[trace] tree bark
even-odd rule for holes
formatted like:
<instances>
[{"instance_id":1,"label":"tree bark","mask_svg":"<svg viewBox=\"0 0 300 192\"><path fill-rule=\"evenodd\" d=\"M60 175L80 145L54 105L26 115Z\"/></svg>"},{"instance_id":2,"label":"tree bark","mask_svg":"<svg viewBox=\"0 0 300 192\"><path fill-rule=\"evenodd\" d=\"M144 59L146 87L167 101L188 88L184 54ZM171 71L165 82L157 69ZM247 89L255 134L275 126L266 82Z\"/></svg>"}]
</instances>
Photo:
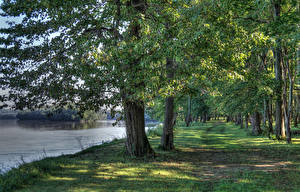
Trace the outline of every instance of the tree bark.
<instances>
[{"instance_id":1,"label":"tree bark","mask_svg":"<svg viewBox=\"0 0 300 192\"><path fill-rule=\"evenodd\" d=\"M272 117L272 113L270 107L269 100L266 100L266 113L268 121L268 135L270 138L270 134L273 134L273 127L272 123L273 123Z\"/></svg>"},{"instance_id":2,"label":"tree bark","mask_svg":"<svg viewBox=\"0 0 300 192\"><path fill-rule=\"evenodd\" d=\"M296 113L294 116L293 123L294 121L294 127L298 127L298 116L300 116Z\"/></svg>"},{"instance_id":3,"label":"tree bark","mask_svg":"<svg viewBox=\"0 0 300 192\"><path fill-rule=\"evenodd\" d=\"M294 99L294 103L295 109L293 121L294 127L298 127L299 112L300 106L300 102L299 104L300 98L299 99L300 95L297 95L297 91L299 90L294 91L296 92Z\"/></svg>"},{"instance_id":4,"label":"tree bark","mask_svg":"<svg viewBox=\"0 0 300 192\"><path fill-rule=\"evenodd\" d=\"M207 112L203 113L202 118L202 123L206 123L207 119L207 114L205 113Z\"/></svg>"},{"instance_id":5,"label":"tree bark","mask_svg":"<svg viewBox=\"0 0 300 192\"><path fill-rule=\"evenodd\" d=\"M281 139L286 137L285 126L285 121L284 112L282 109L282 114L281 121L282 119L281 126L281 132L280 130ZM282 107L283 109L283 105L282 103Z\"/></svg>"},{"instance_id":6,"label":"tree bark","mask_svg":"<svg viewBox=\"0 0 300 192\"><path fill-rule=\"evenodd\" d=\"M126 140L125 145L128 153L132 156L140 157L145 156L154 156L154 152L150 145L147 137L145 131L144 106L144 102L138 98L134 99L132 97L134 94L135 87L136 88L144 89L144 84L143 79L136 81L136 73L142 72L142 70L138 64L139 60L135 60L137 61L132 62L126 67L134 70L128 78L128 81L132 81L133 86L129 89L121 89L122 93L123 100L124 112L126 127ZM135 38L140 39L140 30L141 28L137 18L134 18L131 22L129 28L131 36ZM131 2L131 6L134 8L137 13L143 13L146 8L146 0L136 0Z\"/></svg>"},{"instance_id":7,"label":"tree bark","mask_svg":"<svg viewBox=\"0 0 300 192\"><path fill-rule=\"evenodd\" d=\"M164 125L163 129L163 133L161 139L161 145L162 149L166 150L170 150L174 149L174 139L173 128L175 124L176 114L175 116L174 109L174 98L172 97L168 97L167 99L166 97L165 115Z\"/></svg>"},{"instance_id":8,"label":"tree bark","mask_svg":"<svg viewBox=\"0 0 300 192\"><path fill-rule=\"evenodd\" d=\"M145 132L144 106L144 104L139 102L126 101L124 104L125 119L126 127L126 133L127 137L126 142L126 147L128 154L138 157L147 156L153 156L154 152L151 147Z\"/></svg>"},{"instance_id":9,"label":"tree bark","mask_svg":"<svg viewBox=\"0 0 300 192\"><path fill-rule=\"evenodd\" d=\"M274 70L275 68L275 78L277 82L277 86L275 92L276 99L275 103L276 107L275 118L276 123L275 124L275 130L276 138L279 139L280 139L281 136L282 122L282 75L281 61L282 56L281 45L281 41L278 37L278 39L276 39L276 46L274 50L273 50L275 57ZM277 0L275 1L274 2L274 21L278 21L280 19L281 5L281 0Z\"/></svg>"},{"instance_id":10,"label":"tree bark","mask_svg":"<svg viewBox=\"0 0 300 192\"><path fill-rule=\"evenodd\" d=\"M241 121L241 114L239 114L235 116L235 125L240 125Z\"/></svg>"},{"instance_id":11,"label":"tree bark","mask_svg":"<svg viewBox=\"0 0 300 192\"><path fill-rule=\"evenodd\" d=\"M161 139L161 145L162 149L166 150L170 150L174 149L174 142L173 129L176 119L176 117L174 111L174 97L170 96L171 97L167 97L165 101L165 117L164 122L163 133ZM169 78L169 80L173 79L174 75L174 71L173 69L174 65L174 61L173 60L168 58L166 64L167 74L167 78Z\"/></svg>"},{"instance_id":12,"label":"tree bark","mask_svg":"<svg viewBox=\"0 0 300 192\"><path fill-rule=\"evenodd\" d=\"M264 99L264 103L263 118L263 128L266 129L267 114L268 113L267 110L267 103L266 99Z\"/></svg>"},{"instance_id":13,"label":"tree bark","mask_svg":"<svg viewBox=\"0 0 300 192\"><path fill-rule=\"evenodd\" d=\"M241 113L240 116L240 129L243 129L244 124L243 123L243 117Z\"/></svg>"},{"instance_id":14,"label":"tree bark","mask_svg":"<svg viewBox=\"0 0 300 192\"><path fill-rule=\"evenodd\" d=\"M185 118L186 126L189 127L192 119L191 118L191 98L192 97L188 96L187 105L187 113ZM204 119L206 119L205 116Z\"/></svg>"},{"instance_id":15,"label":"tree bark","mask_svg":"<svg viewBox=\"0 0 300 192\"><path fill-rule=\"evenodd\" d=\"M249 116L247 113L245 116L245 129L248 130L248 126Z\"/></svg>"},{"instance_id":16,"label":"tree bark","mask_svg":"<svg viewBox=\"0 0 300 192\"><path fill-rule=\"evenodd\" d=\"M283 109L285 125L285 131L286 139L287 143L291 143L291 133L290 128L292 112L293 91L294 81L293 76L291 72L289 63L288 58L285 58L284 67L284 81L283 100ZM288 85L287 78L289 79L289 92L288 90L289 95L287 97L287 89ZM285 48L285 55L287 55L287 51Z\"/></svg>"},{"instance_id":17,"label":"tree bark","mask_svg":"<svg viewBox=\"0 0 300 192\"><path fill-rule=\"evenodd\" d=\"M298 76L295 81L296 83L295 105L295 112L294 117L295 115L294 122L294 126L297 127L298 127L298 123L300 119L300 76L299 78L300 74L300 46L298 43L297 54L297 72L296 76ZM300 4L298 4L298 12L300 12Z\"/></svg>"},{"instance_id":18,"label":"tree bark","mask_svg":"<svg viewBox=\"0 0 300 192\"><path fill-rule=\"evenodd\" d=\"M260 125L260 116L258 112L254 112L251 117L252 133L254 135L260 135L262 132Z\"/></svg>"}]
</instances>

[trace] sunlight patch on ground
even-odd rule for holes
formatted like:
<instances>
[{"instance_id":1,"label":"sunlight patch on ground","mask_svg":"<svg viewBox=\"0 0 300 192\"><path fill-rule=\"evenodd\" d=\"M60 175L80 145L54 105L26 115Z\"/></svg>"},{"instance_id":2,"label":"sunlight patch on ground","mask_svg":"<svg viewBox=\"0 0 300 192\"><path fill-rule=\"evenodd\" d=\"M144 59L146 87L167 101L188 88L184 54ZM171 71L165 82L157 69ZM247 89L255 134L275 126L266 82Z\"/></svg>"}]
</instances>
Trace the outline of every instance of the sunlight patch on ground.
<instances>
[{"instance_id":1,"label":"sunlight patch on ground","mask_svg":"<svg viewBox=\"0 0 300 192\"><path fill-rule=\"evenodd\" d=\"M218 165L214 166L214 168L227 168L227 166L225 165Z\"/></svg>"},{"instance_id":2,"label":"sunlight patch on ground","mask_svg":"<svg viewBox=\"0 0 300 192\"><path fill-rule=\"evenodd\" d=\"M128 168L124 168L120 170L114 171L114 174L119 175L137 176L146 172L146 169L135 167L132 167Z\"/></svg>"},{"instance_id":3,"label":"sunlight patch on ground","mask_svg":"<svg viewBox=\"0 0 300 192\"><path fill-rule=\"evenodd\" d=\"M67 177L52 177L54 176L50 177L46 180L57 181L72 181L77 180L75 178Z\"/></svg>"},{"instance_id":4,"label":"sunlight patch on ground","mask_svg":"<svg viewBox=\"0 0 300 192\"><path fill-rule=\"evenodd\" d=\"M173 171L160 170L156 170L151 172L152 174L153 175L157 175L161 177L168 176L173 176L177 174Z\"/></svg>"},{"instance_id":5,"label":"sunlight patch on ground","mask_svg":"<svg viewBox=\"0 0 300 192\"><path fill-rule=\"evenodd\" d=\"M87 169L87 165L84 165L84 164L89 164L86 162L84 163L83 163L83 165L79 164L80 163L72 164L60 164L60 167L66 169L75 169L73 168L80 169Z\"/></svg>"},{"instance_id":6,"label":"sunlight patch on ground","mask_svg":"<svg viewBox=\"0 0 300 192\"><path fill-rule=\"evenodd\" d=\"M300 144L300 138L292 138L292 143L295 144Z\"/></svg>"},{"instance_id":7,"label":"sunlight patch on ground","mask_svg":"<svg viewBox=\"0 0 300 192\"><path fill-rule=\"evenodd\" d=\"M285 162L278 162L271 164L260 164L254 165L254 167L258 167L262 168L269 167L274 167L283 166L284 167L292 164L292 162L287 161Z\"/></svg>"},{"instance_id":8,"label":"sunlight patch on ground","mask_svg":"<svg viewBox=\"0 0 300 192\"><path fill-rule=\"evenodd\" d=\"M197 177L191 176L184 174L184 172L180 172L173 170L165 170L161 169L163 170L155 170L151 171L151 176L162 178L180 179L197 180L199 179L195 178Z\"/></svg>"},{"instance_id":9,"label":"sunlight patch on ground","mask_svg":"<svg viewBox=\"0 0 300 192\"><path fill-rule=\"evenodd\" d=\"M177 168L181 168L188 169L192 167L192 164L190 163L174 162L156 162L152 164L157 165L162 167Z\"/></svg>"},{"instance_id":10,"label":"sunlight patch on ground","mask_svg":"<svg viewBox=\"0 0 300 192\"><path fill-rule=\"evenodd\" d=\"M106 175L102 174L104 175L102 175L100 174L92 177L97 178L99 178L108 180L111 179L117 179L117 177L116 176L108 175L110 174Z\"/></svg>"},{"instance_id":11,"label":"sunlight patch on ground","mask_svg":"<svg viewBox=\"0 0 300 192\"><path fill-rule=\"evenodd\" d=\"M239 178L238 183L250 183L252 182L248 179L240 179Z\"/></svg>"},{"instance_id":12,"label":"sunlight patch on ground","mask_svg":"<svg viewBox=\"0 0 300 192\"><path fill-rule=\"evenodd\" d=\"M76 171L78 173L87 173L89 171L85 169L81 169Z\"/></svg>"}]
</instances>

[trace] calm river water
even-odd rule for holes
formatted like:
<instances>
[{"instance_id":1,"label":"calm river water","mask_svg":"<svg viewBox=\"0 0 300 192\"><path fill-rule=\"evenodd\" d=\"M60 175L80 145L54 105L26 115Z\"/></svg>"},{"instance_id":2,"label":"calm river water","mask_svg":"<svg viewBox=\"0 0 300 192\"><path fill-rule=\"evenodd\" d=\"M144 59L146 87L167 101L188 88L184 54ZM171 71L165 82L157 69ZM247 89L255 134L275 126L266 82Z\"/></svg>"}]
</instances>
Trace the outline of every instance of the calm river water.
<instances>
[{"instance_id":1,"label":"calm river water","mask_svg":"<svg viewBox=\"0 0 300 192\"><path fill-rule=\"evenodd\" d=\"M0 120L0 172L4 172L25 162L29 162L51 156L57 156L63 154L70 154L78 152L84 148L91 146L100 144L106 141L109 141L115 138L120 138L125 137L125 129L124 125L118 125L114 126L111 124L115 121L99 121L92 123L55 122L24 121L10 120Z\"/></svg>"}]
</instances>

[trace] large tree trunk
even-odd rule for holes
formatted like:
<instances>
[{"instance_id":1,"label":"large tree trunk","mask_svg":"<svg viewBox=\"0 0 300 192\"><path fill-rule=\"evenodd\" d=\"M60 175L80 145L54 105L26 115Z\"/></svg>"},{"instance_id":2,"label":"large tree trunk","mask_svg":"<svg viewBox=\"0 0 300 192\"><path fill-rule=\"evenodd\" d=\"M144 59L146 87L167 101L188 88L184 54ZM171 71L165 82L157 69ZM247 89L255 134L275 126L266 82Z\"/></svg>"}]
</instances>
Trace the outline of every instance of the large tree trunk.
<instances>
[{"instance_id":1,"label":"large tree trunk","mask_svg":"<svg viewBox=\"0 0 300 192\"><path fill-rule=\"evenodd\" d=\"M144 107L143 103L134 102L130 101L126 101L124 104L125 121L126 125L126 133L127 137L126 142L126 147L128 154L138 157L147 156L153 156L154 152L151 147L147 138L145 131Z\"/></svg>"},{"instance_id":2,"label":"large tree trunk","mask_svg":"<svg viewBox=\"0 0 300 192\"><path fill-rule=\"evenodd\" d=\"M275 61L274 65L275 73L275 78L277 82L277 86L275 91L276 103L275 122L276 120L275 128L276 138L279 139L280 139L281 135L282 123L282 72L281 63L282 57L281 44L281 40L278 38L276 41L276 46L274 49ZM275 1L274 2L274 18L275 22L279 20L280 19L281 5L281 1L279 0Z\"/></svg>"},{"instance_id":3,"label":"large tree trunk","mask_svg":"<svg viewBox=\"0 0 300 192\"><path fill-rule=\"evenodd\" d=\"M260 125L260 116L258 112L254 112L251 117L251 118L252 134L255 135L260 135L262 132Z\"/></svg>"},{"instance_id":4,"label":"large tree trunk","mask_svg":"<svg viewBox=\"0 0 300 192\"><path fill-rule=\"evenodd\" d=\"M173 128L175 123L176 117L174 111L174 97L170 96L172 97L167 97L165 101L165 117L164 122L163 133L161 139L161 147L165 150L170 150L174 149L173 136ZM171 80L174 76L174 71L173 69L174 65L174 61L171 59L167 59L166 67L167 71L167 78L169 78Z\"/></svg>"},{"instance_id":5,"label":"large tree trunk","mask_svg":"<svg viewBox=\"0 0 300 192\"><path fill-rule=\"evenodd\" d=\"M144 89L144 84L143 79L136 80L136 73L142 73L143 69L139 67L138 63L140 62L137 58L136 61L129 63L129 65L124 67L135 71L129 73L128 79L133 85L132 87L121 90L123 93L123 98L124 112L126 127L126 143L125 143L128 154L138 157L147 156L153 156L154 152L151 147L145 132L144 106L144 102L142 100L133 97L134 93L134 90L140 90ZM140 39L140 31L141 27L138 21L138 15L130 22L129 26L129 30L130 34L133 38ZM131 6L137 12L133 14L139 15L144 12L146 8L146 0L136 0L131 2Z\"/></svg>"}]
</instances>

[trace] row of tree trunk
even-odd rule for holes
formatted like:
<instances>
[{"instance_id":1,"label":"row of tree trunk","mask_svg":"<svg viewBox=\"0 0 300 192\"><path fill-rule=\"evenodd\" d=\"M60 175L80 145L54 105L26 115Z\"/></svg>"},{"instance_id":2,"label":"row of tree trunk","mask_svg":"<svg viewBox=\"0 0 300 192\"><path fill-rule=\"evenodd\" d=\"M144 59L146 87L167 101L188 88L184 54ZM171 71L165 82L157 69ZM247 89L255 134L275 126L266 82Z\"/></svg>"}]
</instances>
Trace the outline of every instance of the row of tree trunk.
<instances>
[{"instance_id":1,"label":"row of tree trunk","mask_svg":"<svg viewBox=\"0 0 300 192\"><path fill-rule=\"evenodd\" d=\"M252 127L251 133L254 135L259 135L263 132L263 128L264 130L269 136L274 133L273 126L273 116L278 119L277 115L276 117L278 111L275 111L273 115L272 107L273 109L272 104L268 101L266 101L263 113L261 114L257 111L253 113L249 116L248 114L243 117L241 114L235 115L237 116L227 116L226 119L227 122L231 121L238 125L242 128L245 126L246 129L248 129L249 119ZM277 139L281 139L286 138L288 143L292 142L291 141L291 132L286 130L287 126L291 127L291 120L293 120L293 123L295 127L297 127L299 122L300 121L299 116L300 95L296 95L295 99L294 108L295 110L289 114L291 116L287 118L286 119L286 114L282 111L281 110L280 119L280 130L275 131ZM281 107L284 108L283 104ZM289 119L289 121L286 120ZM276 107L276 102L275 105Z\"/></svg>"},{"instance_id":2,"label":"row of tree trunk","mask_svg":"<svg viewBox=\"0 0 300 192\"><path fill-rule=\"evenodd\" d=\"M274 98L275 100L275 133L277 139L286 138L287 142L291 143L291 132L290 130L292 114L293 92L293 87L294 81L288 60L283 60L283 50L281 46L281 38L276 38L276 46L273 51L275 58L274 68L275 70L275 78L277 85ZM126 146L128 153L134 156L154 155L154 153L148 141L145 131L144 108L143 102L139 101L130 101L124 98L124 107L126 123L126 131L127 135ZM265 100L263 117L263 119L258 111L254 112L250 116L246 115L244 118L240 113L235 117L227 116L227 121L234 121L243 128L243 124L245 123L245 128L248 129L249 118L252 126L252 135L260 135L263 131L261 127L261 120L263 120L263 127L266 128L269 135L273 132L273 120L272 116L273 112L272 104L271 100ZM174 149L173 139L174 140L173 132L176 116L174 112L174 97L171 96L166 98L165 103L165 117L163 130L163 134L161 138L161 145L163 149L168 150ZM171 58L167 58L166 65L167 77L170 81L174 76L174 62ZM274 21L280 21L281 11L281 1L274 1ZM140 12L144 11L145 7L145 0L135 0L134 3L133 8ZM300 118L299 115L299 94L296 98L296 111L294 115L294 125L297 126ZM191 112L191 99L189 96L188 103L188 111L185 120L188 127L192 121ZM139 38L139 25L137 21L132 27L134 32L133 35ZM207 121L207 116L201 117L203 122Z\"/></svg>"}]
</instances>

